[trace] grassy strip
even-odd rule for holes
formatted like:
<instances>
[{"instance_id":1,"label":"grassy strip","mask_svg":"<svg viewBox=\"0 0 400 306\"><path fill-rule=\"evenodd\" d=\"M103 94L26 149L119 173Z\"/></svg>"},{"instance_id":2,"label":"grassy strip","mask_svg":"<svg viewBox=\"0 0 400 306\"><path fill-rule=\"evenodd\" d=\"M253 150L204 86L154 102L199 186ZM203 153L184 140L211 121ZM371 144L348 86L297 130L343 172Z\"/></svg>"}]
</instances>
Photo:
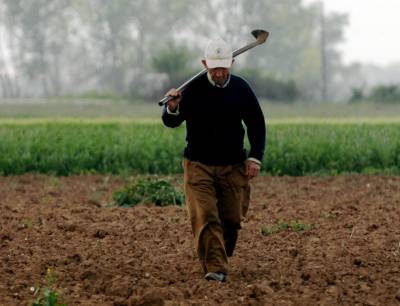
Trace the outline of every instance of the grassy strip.
<instances>
[{"instance_id":1,"label":"grassy strip","mask_svg":"<svg viewBox=\"0 0 400 306\"><path fill-rule=\"evenodd\" d=\"M0 174L7 175L34 172L64 175L93 172L122 174L145 173L171 174L182 172L181 163L183 149L185 145L185 128L172 129L164 128L159 121L99 120L79 120L67 119L59 121L46 120L38 121L29 119L21 122L14 120L0 123ZM262 171L274 175L338 174L350 172L399 174L400 158L400 123L305 123L277 123L269 124L267 146Z\"/></svg>"}]
</instances>

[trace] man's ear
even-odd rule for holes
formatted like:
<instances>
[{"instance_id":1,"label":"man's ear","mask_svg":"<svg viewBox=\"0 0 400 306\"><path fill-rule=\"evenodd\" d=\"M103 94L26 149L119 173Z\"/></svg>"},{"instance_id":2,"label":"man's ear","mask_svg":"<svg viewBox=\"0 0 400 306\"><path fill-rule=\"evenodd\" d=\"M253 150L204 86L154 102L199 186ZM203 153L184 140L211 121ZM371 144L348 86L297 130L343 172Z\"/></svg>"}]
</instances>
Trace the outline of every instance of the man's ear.
<instances>
[{"instance_id":1,"label":"man's ear","mask_svg":"<svg viewBox=\"0 0 400 306\"><path fill-rule=\"evenodd\" d=\"M207 70L208 68L206 62L205 58L204 60L203 58L201 61L203 65Z\"/></svg>"}]
</instances>

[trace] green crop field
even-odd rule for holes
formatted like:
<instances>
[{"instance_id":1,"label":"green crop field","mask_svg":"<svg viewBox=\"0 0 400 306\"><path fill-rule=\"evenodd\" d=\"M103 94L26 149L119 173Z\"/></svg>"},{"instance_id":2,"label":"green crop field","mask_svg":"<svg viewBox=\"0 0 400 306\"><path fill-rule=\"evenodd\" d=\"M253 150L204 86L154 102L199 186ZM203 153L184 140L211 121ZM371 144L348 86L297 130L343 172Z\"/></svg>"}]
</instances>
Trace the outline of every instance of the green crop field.
<instances>
[{"instance_id":1,"label":"green crop field","mask_svg":"<svg viewBox=\"0 0 400 306\"><path fill-rule=\"evenodd\" d=\"M182 172L181 163L185 132L184 127L174 129L166 128L156 119L38 119L1 119L0 124L0 174L7 175L31 172L65 175L96 172L128 175L149 173L170 174ZM268 135L266 152L262 170L266 173L276 175L336 174L353 172L362 173L376 173L399 174L400 160L400 123L398 119L393 118L387 120L381 119L364 121L348 119L342 120L303 119L289 120L275 119L268 123Z\"/></svg>"}]
</instances>

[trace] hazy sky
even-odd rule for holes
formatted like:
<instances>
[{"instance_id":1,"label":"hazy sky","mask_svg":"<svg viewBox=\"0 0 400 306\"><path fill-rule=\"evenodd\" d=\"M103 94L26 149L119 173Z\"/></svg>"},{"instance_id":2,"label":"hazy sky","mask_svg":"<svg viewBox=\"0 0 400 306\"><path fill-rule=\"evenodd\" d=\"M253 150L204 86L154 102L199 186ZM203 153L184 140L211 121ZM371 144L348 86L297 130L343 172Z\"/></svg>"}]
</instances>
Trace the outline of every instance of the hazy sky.
<instances>
[{"instance_id":1,"label":"hazy sky","mask_svg":"<svg viewBox=\"0 0 400 306\"><path fill-rule=\"evenodd\" d=\"M371 62L377 64L385 65L395 61L400 62L400 0L323 0L326 11L330 12L334 11L348 13L349 17L349 24L346 29L345 36L346 41L342 44L341 49L343 52L343 58L346 63L357 61L362 62ZM311 3L316 2L316 0L304 0L305 3Z\"/></svg>"}]
</instances>

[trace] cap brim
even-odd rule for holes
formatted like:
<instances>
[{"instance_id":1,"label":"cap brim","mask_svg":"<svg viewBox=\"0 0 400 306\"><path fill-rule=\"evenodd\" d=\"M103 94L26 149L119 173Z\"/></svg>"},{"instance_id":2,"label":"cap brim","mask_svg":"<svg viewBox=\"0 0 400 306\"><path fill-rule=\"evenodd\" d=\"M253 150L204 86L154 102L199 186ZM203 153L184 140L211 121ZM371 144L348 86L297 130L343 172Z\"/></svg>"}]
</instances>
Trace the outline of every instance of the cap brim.
<instances>
[{"instance_id":1,"label":"cap brim","mask_svg":"<svg viewBox=\"0 0 400 306\"><path fill-rule=\"evenodd\" d=\"M232 58L227 58L229 59L206 59L206 63L208 68L230 68L232 65Z\"/></svg>"}]
</instances>

